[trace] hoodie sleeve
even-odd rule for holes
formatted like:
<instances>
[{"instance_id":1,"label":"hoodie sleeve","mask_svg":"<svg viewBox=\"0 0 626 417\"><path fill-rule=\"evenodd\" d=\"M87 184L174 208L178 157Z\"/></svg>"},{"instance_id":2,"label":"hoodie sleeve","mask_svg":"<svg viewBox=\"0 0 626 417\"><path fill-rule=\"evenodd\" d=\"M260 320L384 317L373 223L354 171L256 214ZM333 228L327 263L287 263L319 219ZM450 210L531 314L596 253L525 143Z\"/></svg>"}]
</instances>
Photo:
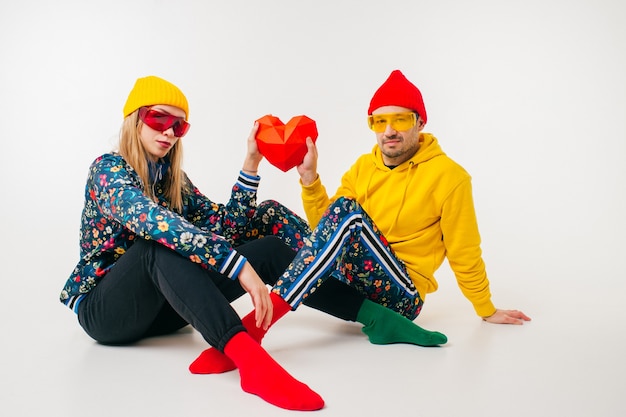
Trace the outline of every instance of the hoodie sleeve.
<instances>
[{"instance_id":1,"label":"hoodie sleeve","mask_svg":"<svg viewBox=\"0 0 626 417\"><path fill-rule=\"evenodd\" d=\"M186 219L170 210L157 204L145 195L124 164L117 158L110 157L101 159L92 169L90 178L89 193L94 197L99 208L105 216L144 239L154 240L187 258L208 268L212 268L232 279L237 277L247 259L236 252L228 241L216 234L198 227Z\"/></svg>"},{"instance_id":2,"label":"hoodie sleeve","mask_svg":"<svg viewBox=\"0 0 626 417\"><path fill-rule=\"evenodd\" d=\"M480 245L481 242L475 212L472 193L471 180L469 176L456 187L452 191L444 203L441 218L441 227L449 265L454 272L459 286L463 294L472 304L477 314L482 317L490 316L496 310L491 300L491 294L485 266Z\"/></svg>"},{"instance_id":3,"label":"hoodie sleeve","mask_svg":"<svg viewBox=\"0 0 626 417\"><path fill-rule=\"evenodd\" d=\"M303 185L301 181L300 182L302 189L302 200L304 209L311 228L315 228L329 205L337 199L341 197L352 198L356 199L356 185L358 161L342 176L341 183L333 197L329 198L326 190L319 177L314 182L308 186Z\"/></svg>"},{"instance_id":4,"label":"hoodie sleeve","mask_svg":"<svg viewBox=\"0 0 626 417\"><path fill-rule=\"evenodd\" d=\"M304 210L309 224L312 229L316 227L319 221L331 202L329 198L326 190L319 177L314 182L307 186L303 185L301 181L300 182L302 190L301 195Z\"/></svg>"}]
</instances>

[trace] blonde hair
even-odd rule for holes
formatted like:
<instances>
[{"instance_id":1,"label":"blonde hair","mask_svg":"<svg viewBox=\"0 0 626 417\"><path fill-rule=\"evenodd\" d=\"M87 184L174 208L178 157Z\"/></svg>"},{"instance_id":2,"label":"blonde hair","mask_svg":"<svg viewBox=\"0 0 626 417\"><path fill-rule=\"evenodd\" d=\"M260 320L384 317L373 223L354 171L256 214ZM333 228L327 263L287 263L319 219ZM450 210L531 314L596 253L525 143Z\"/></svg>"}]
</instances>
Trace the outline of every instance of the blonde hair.
<instances>
[{"instance_id":1,"label":"blonde hair","mask_svg":"<svg viewBox=\"0 0 626 417\"><path fill-rule=\"evenodd\" d=\"M121 128L119 142L119 153L124 159L136 172L140 178L143 184L143 193L156 202L156 199L150 176L148 163L149 155L145 149L140 138L140 132L143 124L138 115L139 111L135 110L126 117L125 117ZM170 165L166 173L164 173L165 183L164 193L170 209L182 214L183 202L183 194L190 192L189 187L185 179L185 175L182 169L182 163L183 153L181 140L178 140L169 152L168 157Z\"/></svg>"}]
</instances>

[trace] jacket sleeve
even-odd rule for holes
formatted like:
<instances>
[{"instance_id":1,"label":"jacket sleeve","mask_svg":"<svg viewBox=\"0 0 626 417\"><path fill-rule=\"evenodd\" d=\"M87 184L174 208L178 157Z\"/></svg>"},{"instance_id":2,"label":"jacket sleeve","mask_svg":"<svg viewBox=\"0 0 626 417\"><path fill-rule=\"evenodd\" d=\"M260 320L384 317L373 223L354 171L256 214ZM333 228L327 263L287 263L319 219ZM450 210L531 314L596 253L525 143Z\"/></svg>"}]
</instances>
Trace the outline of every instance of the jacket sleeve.
<instances>
[{"instance_id":1,"label":"jacket sleeve","mask_svg":"<svg viewBox=\"0 0 626 417\"><path fill-rule=\"evenodd\" d=\"M441 218L441 227L449 265L454 272L459 286L463 294L472 304L477 314L482 317L490 316L496 310L491 300L491 294L485 266L482 256L481 243L476 217L472 193L471 180L469 176L456 187L444 201Z\"/></svg>"},{"instance_id":2,"label":"jacket sleeve","mask_svg":"<svg viewBox=\"0 0 626 417\"><path fill-rule=\"evenodd\" d=\"M231 244L240 239L257 208L257 192L260 180L259 176L250 176L241 171L232 189L229 201L225 204L215 203L204 195L187 179L192 193L186 198L187 211L185 216L193 225L226 238Z\"/></svg>"},{"instance_id":3,"label":"jacket sleeve","mask_svg":"<svg viewBox=\"0 0 626 417\"><path fill-rule=\"evenodd\" d=\"M228 241L214 233L198 227L183 217L168 209L159 205L145 195L136 177L129 172L126 165L115 158L104 158L94 168L92 172L91 190L102 213L112 220L117 222L141 238L154 240L175 251L194 262L213 269L233 279L237 277L247 259L236 252Z\"/></svg>"}]
</instances>

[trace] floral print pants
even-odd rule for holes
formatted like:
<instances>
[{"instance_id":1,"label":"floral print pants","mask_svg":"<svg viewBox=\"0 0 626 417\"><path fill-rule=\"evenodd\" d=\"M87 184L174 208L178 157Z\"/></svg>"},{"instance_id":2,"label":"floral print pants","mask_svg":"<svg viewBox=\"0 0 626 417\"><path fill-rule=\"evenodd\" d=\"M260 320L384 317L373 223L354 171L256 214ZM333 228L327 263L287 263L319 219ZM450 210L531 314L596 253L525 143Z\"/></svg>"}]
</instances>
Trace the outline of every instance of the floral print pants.
<instances>
[{"instance_id":1,"label":"floral print pants","mask_svg":"<svg viewBox=\"0 0 626 417\"><path fill-rule=\"evenodd\" d=\"M423 302L413 283L403 262L397 258L389 244L368 215L356 201L346 198L338 198L327 210L314 230L300 242L295 236L295 224L289 223L294 218L285 218L283 222L275 223L272 227L282 227L285 233L294 239L290 242L300 249L296 256L283 275L278 280L273 290L289 303L294 310L327 279L333 278L347 283L370 300L393 310L412 320L419 315ZM303 228L298 231L299 237L307 231ZM267 210L268 213L277 211Z\"/></svg>"}]
</instances>

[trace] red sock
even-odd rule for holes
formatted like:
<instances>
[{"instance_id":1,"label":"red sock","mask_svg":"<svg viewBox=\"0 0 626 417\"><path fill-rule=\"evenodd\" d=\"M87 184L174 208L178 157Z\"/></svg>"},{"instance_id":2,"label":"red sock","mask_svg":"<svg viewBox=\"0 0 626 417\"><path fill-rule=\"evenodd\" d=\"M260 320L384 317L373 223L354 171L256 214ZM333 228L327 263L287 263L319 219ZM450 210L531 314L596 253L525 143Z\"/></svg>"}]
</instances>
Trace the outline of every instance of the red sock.
<instances>
[{"instance_id":1,"label":"red sock","mask_svg":"<svg viewBox=\"0 0 626 417\"><path fill-rule=\"evenodd\" d=\"M285 370L254 340L245 332L239 332L225 346L224 352L236 365L239 369L242 389L246 392L257 395L266 401L276 406L290 410L309 411L318 410L324 407L324 400L305 384L295 379Z\"/></svg>"},{"instance_id":2,"label":"red sock","mask_svg":"<svg viewBox=\"0 0 626 417\"><path fill-rule=\"evenodd\" d=\"M212 347L205 350L193 361L189 367L190 372L196 374L213 374L226 372L236 369L235 363L217 349ZM262 339L268 330L256 327L255 312L254 310L242 319L242 323L252 338L260 344ZM273 314L270 326L291 310L290 305L279 296L273 292L269 294L273 307Z\"/></svg>"},{"instance_id":3,"label":"red sock","mask_svg":"<svg viewBox=\"0 0 626 417\"><path fill-rule=\"evenodd\" d=\"M203 351L189 366L189 371L194 374L214 374L227 372L236 369L236 365L225 355L215 348L211 347Z\"/></svg>"}]
</instances>

